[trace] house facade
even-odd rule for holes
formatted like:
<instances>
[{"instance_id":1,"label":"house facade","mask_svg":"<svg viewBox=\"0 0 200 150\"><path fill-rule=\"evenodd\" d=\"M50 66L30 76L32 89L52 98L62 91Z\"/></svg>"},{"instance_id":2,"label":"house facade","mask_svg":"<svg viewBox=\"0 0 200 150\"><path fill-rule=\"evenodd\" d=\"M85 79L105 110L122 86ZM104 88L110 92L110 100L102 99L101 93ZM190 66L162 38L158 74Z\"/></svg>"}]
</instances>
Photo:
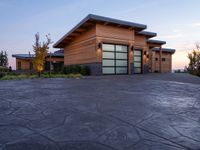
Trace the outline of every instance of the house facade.
<instances>
[{"instance_id":1,"label":"house facade","mask_svg":"<svg viewBox=\"0 0 200 150\"><path fill-rule=\"evenodd\" d=\"M63 50L59 50L52 53L48 53L47 57L45 59L45 70L48 71L50 70L50 63L51 65L51 70L56 71L56 72L61 70L61 69L64 64L64 52ZM21 71L34 71L34 67L33 63L34 55L32 54L13 54L12 57L16 58L16 70Z\"/></svg>"},{"instance_id":2,"label":"house facade","mask_svg":"<svg viewBox=\"0 0 200 150\"><path fill-rule=\"evenodd\" d=\"M90 14L85 18L81 22L54 44L54 48L64 48L64 65L86 65L90 67L92 75L120 74L133 74L153 72L160 72L162 73L171 72L172 68L172 55L176 50L162 47L167 42L158 40L153 40L150 38L156 37L157 33L144 31L147 27L146 25L130 22L109 18Z\"/></svg>"}]
</instances>

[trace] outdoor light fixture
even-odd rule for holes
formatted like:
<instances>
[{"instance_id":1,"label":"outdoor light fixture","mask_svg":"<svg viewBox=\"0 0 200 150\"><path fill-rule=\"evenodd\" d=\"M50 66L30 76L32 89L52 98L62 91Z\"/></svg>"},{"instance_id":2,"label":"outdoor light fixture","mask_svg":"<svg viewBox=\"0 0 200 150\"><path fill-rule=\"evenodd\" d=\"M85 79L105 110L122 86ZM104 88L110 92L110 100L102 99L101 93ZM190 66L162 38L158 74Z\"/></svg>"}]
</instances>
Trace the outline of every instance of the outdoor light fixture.
<instances>
[{"instance_id":1,"label":"outdoor light fixture","mask_svg":"<svg viewBox=\"0 0 200 150\"><path fill-rule=\"evenodd\" d=\"M133 51L134 50L134 46L131 46L131 51Z\"/></svg>"},{"instance_id":2,"label":"outdoor light fixture","mask_svg":"<svg viewBox=\"0 0 200 150\"><path fill-rule=\"evenodd\" d=\"M102 43L99 43L98 45L98 49L101 49L102 47Z\"/></svg>"}]
</instances>

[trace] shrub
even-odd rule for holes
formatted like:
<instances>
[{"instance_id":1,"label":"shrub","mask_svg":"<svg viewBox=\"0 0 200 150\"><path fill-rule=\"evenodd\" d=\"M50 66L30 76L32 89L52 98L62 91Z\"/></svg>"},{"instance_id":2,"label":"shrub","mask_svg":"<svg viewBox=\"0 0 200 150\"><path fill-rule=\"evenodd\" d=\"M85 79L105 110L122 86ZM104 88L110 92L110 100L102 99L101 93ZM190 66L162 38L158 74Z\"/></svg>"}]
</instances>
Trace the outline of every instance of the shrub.
<instances>
[{"instance_id":1,"label":"shrub","mask_svg":"<svg viewBox=\"0 0 200 150\"><path fill-rule=\"evenodd\" d=\"M8 68L0 66L0 72L8 72Z\"/></svg>"},{"instance_id":2,"label":"shrub","mask_svg":"<svg viewBox=\"0 0 200 150\"><path fill-rule=\"evenodd\" d=\"M82 66L81 69L80 73L83 75L90 75L90 68L87 66Z\"/></svg>"},{"instance_id":3,"label":"shrub","mask_svg":"<svg viewBox=\"0 0 200 150\"><path fill-rule=\"evenodd\" d=\"M69 65L71 66L64 66L62 70L62 73L67 74L79 74L86 75L90 75L90 68L87 66L73 65Z\"/></svg>"},{"instance_id":4,"label":"shrub","mask_svg":"<svg viewBox=\"0 0 200 150\"><path fill-rule=\"evenodd\" d=\"M4 72L0 72L0 78L3 78L6 74Z\"/></svg>"},{"instance_id":5,"label":"shrub","mask_svg":"<svg viewBox=\"0 0 200 150\"><path fill-rule=\"evenodd\" d=\"M1 78L3 80L17 80L26 79L28 77L25 75L7 75Z\"/></svg>"}]
</instances>

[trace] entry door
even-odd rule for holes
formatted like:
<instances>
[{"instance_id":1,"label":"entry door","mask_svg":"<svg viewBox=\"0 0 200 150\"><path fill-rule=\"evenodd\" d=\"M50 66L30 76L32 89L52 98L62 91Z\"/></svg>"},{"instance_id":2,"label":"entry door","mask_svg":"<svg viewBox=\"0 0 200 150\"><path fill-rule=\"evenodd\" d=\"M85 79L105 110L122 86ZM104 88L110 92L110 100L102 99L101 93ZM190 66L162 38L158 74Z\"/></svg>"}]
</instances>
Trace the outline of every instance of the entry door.
<instances>
[{"instance_id":1,"label":"entry door","mask_svg":"<svg viewBox=\"0 0 200 150\"><path fill-rule=\"evenodd\" d=\"M124 45L107 44L103 44L102 49L103 53L102 58L102 70L103 74L128 74L128 46Z\"/></svg>"},{"instance_id":2,"label":"entry door","mask_svg":"<svg viewBox=\"0 0 200 150\"><path fill-rule=\"evenodd\" d=\"M142 73L142 50L140 49L135 49L134 52L134 72L135 74L139 74Z\"/></svg>"}]
</instances>

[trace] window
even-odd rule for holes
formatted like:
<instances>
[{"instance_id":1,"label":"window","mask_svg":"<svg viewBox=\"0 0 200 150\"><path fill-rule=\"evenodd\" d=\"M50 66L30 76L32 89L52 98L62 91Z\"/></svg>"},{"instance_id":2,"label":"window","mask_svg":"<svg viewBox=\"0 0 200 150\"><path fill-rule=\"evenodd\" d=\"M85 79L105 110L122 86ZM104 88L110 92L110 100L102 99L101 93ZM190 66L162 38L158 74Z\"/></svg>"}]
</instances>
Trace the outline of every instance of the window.
<instances>
[{"instance_id":1,"label":"window","mask_svg":"<svg viewBox=\"0 0 200 150\"><path fill-rule=\"evenodd\" d=\"M18 69L21 70L21 62L19 60L18 65Z\"/></svg>"},{"instance_id":2,"label":"window","mask_svg":"<svg viewBox=\"0 0 200 150\"><path fill-rule=\"evenodd\" d=\"M162 58L162 61L166 61L166 59L164 58Z\"/></svg>"},{"instance_id":3,"label":"window","mask_svg":"<svg viewBox=\"0 0 200 150\"><path fill-rule=\"evenodd\" d=\"M155 58L155 61L158 61L158 58Z\"/></svg>"}]
</instances>

